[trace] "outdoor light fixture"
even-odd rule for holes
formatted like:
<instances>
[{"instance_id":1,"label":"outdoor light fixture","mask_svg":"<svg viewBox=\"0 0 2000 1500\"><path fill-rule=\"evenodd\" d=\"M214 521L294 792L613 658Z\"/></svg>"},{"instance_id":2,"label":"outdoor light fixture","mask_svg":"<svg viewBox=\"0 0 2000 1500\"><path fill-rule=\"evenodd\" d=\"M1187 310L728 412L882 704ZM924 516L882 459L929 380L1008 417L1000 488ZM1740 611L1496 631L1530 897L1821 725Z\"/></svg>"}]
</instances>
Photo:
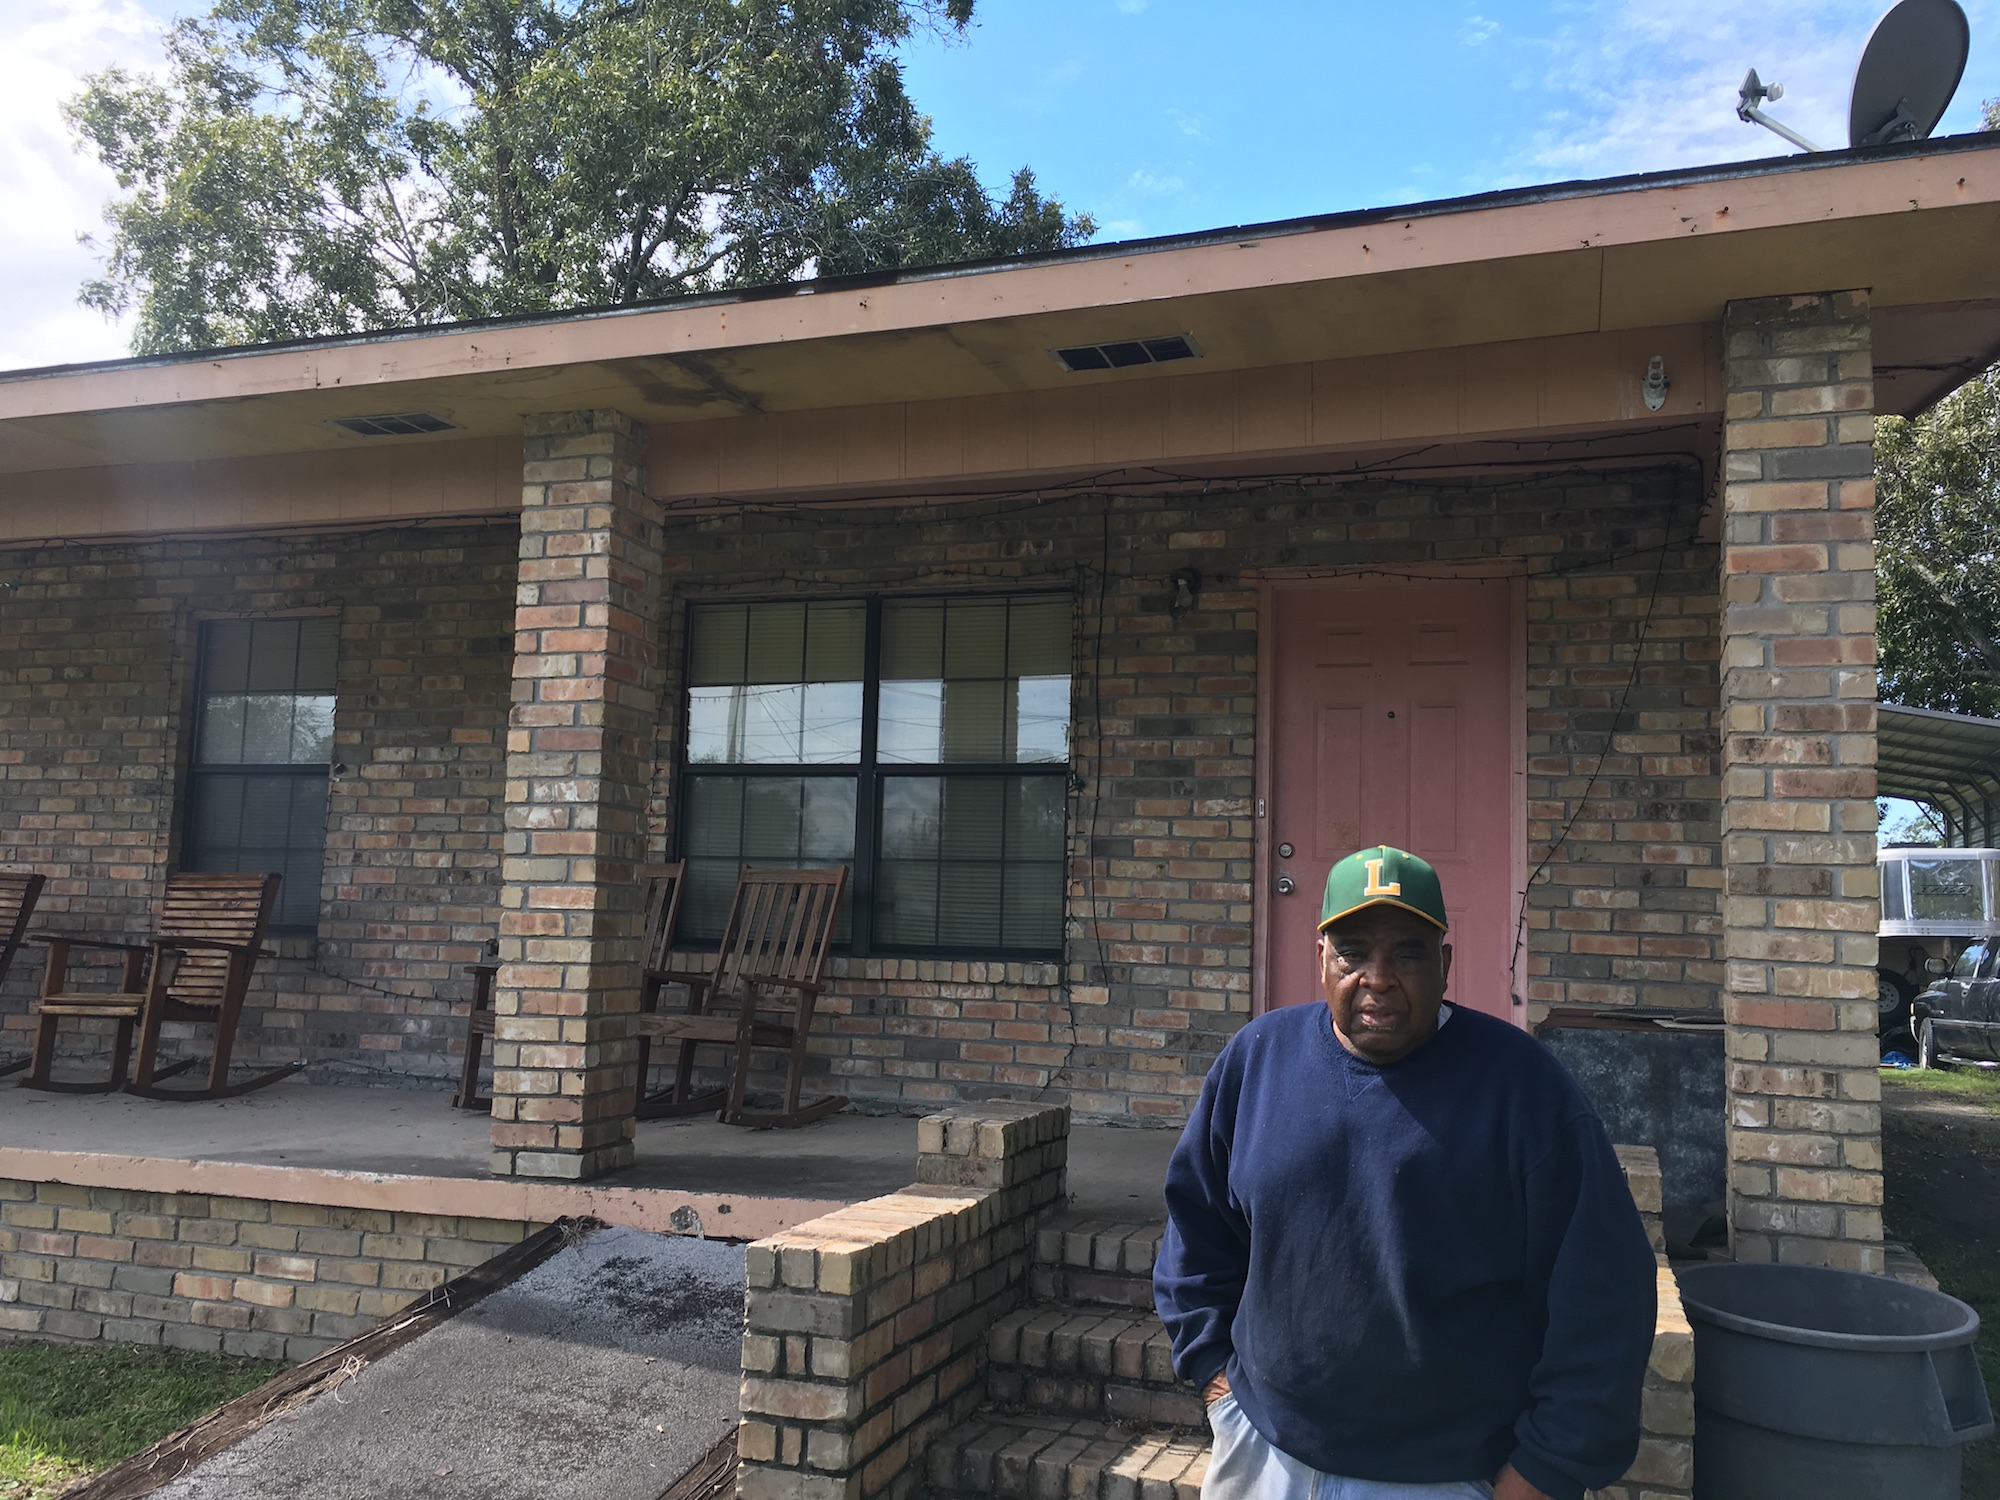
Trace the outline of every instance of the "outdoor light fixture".
<instances>
[{"instance_id":1,"label":"outdoor light fixture","mask_svg":"<svg viewBox=\"0 0 2000 1500\"><path fill-rule=\"evenodd\" d=\"M1664 406L1671 383L1665 372L1663 356L1656 354L1650 357L1641 385L1642 398L1648 411L1660 411Z\"/></svg>"},{"instance_id":2,"label":"outdoor light fixture","mask_svg":"<svg viewBox=\"0 0 2000 1500\"><path fill-rule=\"evenodd\" d=\"M1168 611L1173 619L1178 620L1196 606L1201 584L1200 573L1190 568L1180 570L1171 575L1170 583L1172 591Z\"/></svg>"}]
</instances>

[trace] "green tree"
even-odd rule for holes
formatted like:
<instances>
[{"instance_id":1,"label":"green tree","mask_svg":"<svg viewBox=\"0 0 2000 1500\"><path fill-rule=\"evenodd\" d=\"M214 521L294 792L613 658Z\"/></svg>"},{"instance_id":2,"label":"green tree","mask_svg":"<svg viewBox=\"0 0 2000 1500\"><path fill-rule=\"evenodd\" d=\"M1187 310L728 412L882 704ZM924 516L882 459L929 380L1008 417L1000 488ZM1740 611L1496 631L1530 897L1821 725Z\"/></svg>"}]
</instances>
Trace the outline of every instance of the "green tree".
<instances>
[{"instance_id":1,"label":"green tree","mask_svg":"<svg viewBox=\"0 0 2000 1500\"><path fill-rule=\"evenodd\" d=\"M1883 845L1938 847L1944 845L1946 833L1944 822L1928 804L1878 799L1878 840Z\"/></svg>"},{"instance_id":2,"label":"green tree","mask_svg":"<svg viewBox=\"0 0 2000 1500\"><path fill-rule=\"evenodd\" d=\"M1039 193L1026 168L996 202L966 159L943 159L905 90L895 48L919 26L964 32L975 0L216 0L211 12L172 27L164 80L113 70L93 77L64 111L73 130L118 176L104 274L84 287L82 301L114 314L137 306L136 352L147 353L640 301L734 285L1016 254L1077 243L1095 227Z\"/></svg>"},{"instance_id":3,"label":"green tree","mask_svg":"<svg viewBox=\"0 0 2000 1500\"><path fill-rule=\"evenodd\" d=\"M1916 419L1881 418L1876 429L1878 634L1883 698L1903 705L2000 717L2000 524L2000 366L1981 374Z\"/></svg>"}]
</instances>

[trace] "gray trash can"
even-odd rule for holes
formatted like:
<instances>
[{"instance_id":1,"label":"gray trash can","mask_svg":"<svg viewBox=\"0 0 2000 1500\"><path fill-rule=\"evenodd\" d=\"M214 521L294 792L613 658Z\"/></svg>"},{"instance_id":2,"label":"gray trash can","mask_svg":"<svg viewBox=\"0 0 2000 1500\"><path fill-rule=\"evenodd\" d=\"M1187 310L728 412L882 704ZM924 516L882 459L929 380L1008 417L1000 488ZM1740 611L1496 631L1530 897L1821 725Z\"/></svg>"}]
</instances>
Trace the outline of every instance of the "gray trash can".
<instances>
[{"instance_id":1,"label":"gray trash can","mask_svg":"<svg viewBox=\"0 0 2000 1500\"><path fill-rule=\"evenodd\" d=\"M1804 1266L1720 1263L1683 1269L1678 1280L1695 1339L1695 1500L1960 1500L1961 1446L1994 1432L1992 1412L1972 1347L1979 1316L1959 1299L1876 1276Z\"/></svg>"}]
</instances>

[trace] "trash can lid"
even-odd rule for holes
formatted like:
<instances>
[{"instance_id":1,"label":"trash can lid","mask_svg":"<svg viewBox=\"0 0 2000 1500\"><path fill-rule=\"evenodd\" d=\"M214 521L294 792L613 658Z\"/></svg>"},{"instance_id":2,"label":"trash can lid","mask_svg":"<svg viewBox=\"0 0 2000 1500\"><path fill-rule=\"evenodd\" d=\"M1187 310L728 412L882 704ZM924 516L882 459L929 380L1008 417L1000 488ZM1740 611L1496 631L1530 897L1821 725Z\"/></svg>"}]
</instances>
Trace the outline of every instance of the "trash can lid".
<instances>
[{"instance_id":1,"label":"trash can lid","mask_svg":"<svg viewBox=\"0 0 2000 1500\"><path fill-rule=\"evenodd\" d=\"M1955 1297L1881 1276L1817 1267L1753 1263L1716 1263L1680 1269L1678 1276L1684 1309L1691 1320L1787 1343L1892 1353L1934 1350L1970 1342L1981 1324L1977 1312Z\"/></svg>"}]
</instances>

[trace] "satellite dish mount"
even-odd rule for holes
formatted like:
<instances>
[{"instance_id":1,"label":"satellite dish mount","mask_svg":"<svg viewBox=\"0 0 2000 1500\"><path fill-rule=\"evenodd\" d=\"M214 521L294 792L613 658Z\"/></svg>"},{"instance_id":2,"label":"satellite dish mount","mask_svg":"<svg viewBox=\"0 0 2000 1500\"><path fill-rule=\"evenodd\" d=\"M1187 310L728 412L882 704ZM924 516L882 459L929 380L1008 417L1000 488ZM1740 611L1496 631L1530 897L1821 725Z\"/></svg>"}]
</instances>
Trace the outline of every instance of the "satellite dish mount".
<instances>
[{"instance_id":1,"label":"satellite dish mount","mask_svg":"<svg viewBox=\"0 0 2000 1500\"><path fill-rule=\"evenodd\" d=\"M1876 21L1857 67L1850 100L1849 146L1855 148L1927 139L1936 128L1961 79L1969 52L1969 24L1957 0L1900 0ZM1801 149L1815 153L1823 149L1763 111L1762 104L1783 98L1782 85L1762 83L1753 67L1739 90L1738 118L1767 128Z\"/></svg>"},{"instance_id":2,"label":"satellite dish mount","mask_svg":"<svg viewBox=\"0 0 2000 1500\"><path fill-rule=\"evenodd\" d=\"M1776 101L1783 97L1783 85L1777 82L1764 84L1753 67L1747 74L1739 92L1738 118L1746 122L1760 124L1806 152L1817 152L1823 149L1802 135L1764 113L1760 106L1766 100Z\"/></svg>"}]
</instances>

